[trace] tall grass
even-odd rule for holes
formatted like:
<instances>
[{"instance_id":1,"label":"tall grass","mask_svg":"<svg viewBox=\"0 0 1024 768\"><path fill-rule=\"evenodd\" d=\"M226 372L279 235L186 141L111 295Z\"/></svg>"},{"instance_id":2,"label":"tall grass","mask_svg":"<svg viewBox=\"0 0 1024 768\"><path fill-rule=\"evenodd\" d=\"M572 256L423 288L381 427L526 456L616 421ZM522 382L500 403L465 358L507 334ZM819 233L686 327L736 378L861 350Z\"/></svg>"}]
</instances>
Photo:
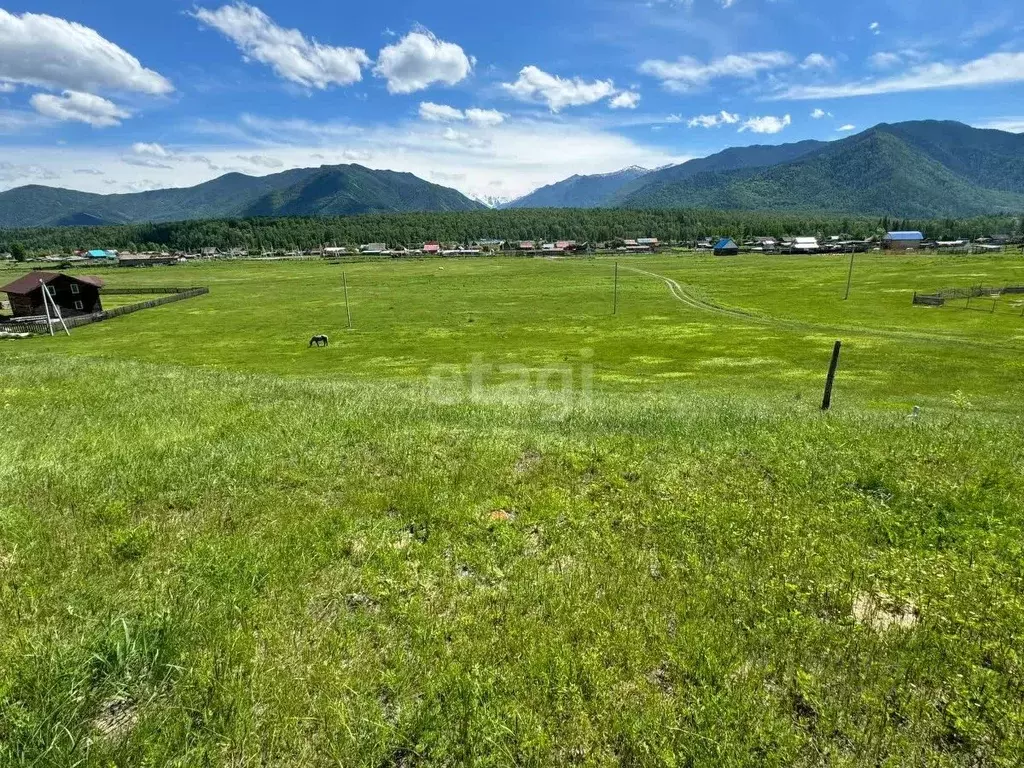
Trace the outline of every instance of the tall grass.
<instances>
[{"instance_id":1,"label":"tall grass","mask_svg":"<svg viewBox=\"0 0 1024 768\"><path fill-rule=\"evenodd\" d=\"M849 408L823 417L812 402L759 393L617 392L599 388L588 398L559 403L524 392L447 398L413 380L347 381L201 369L173 364L39 354L5 351L0 410L0 760L6 764L173 765L561 765L1013 764L1024 750L1022 670L1021 420L952 403L911 420L903 413ZM855 617L854 604L867 597L913 617L908 627L882 629Z\"/></svg>"}]
</instances>

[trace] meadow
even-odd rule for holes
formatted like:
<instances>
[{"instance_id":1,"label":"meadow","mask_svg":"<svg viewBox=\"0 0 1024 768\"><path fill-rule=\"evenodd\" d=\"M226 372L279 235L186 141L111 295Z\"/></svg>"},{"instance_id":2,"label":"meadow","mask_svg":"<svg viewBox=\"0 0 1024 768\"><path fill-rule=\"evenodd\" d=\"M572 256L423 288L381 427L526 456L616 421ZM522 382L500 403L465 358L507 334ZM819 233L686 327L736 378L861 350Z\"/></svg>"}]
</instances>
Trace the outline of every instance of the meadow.
<instances>
[{"instance_id":1,"label":"meadow","mask_svg":"<svg viewBox=\"0 0 1024 768\"><path fill-rule=\"evenodd\" d=\"M211 294L75 330L72 336L2 342L0 358L0 761L13 765L1015 765L1024 750L1024 545L1022 541L1022 308L1007 296L992 311L912 306L913 292L962 285L1024 284L1024 258L858 255L850 299L843 302L849 261L835 257L715 258L683 253L619 259L617 303L613 303L614 259L489 259L335 264L227 262L103 273L110 287L208 285ZM819 412L824 375L834 340L845 342L832 412ZM307 348L314 332L332 336L328 349ZM342 272L348 285L353 329L348 331Z\"/></svg>"}]
</instances>

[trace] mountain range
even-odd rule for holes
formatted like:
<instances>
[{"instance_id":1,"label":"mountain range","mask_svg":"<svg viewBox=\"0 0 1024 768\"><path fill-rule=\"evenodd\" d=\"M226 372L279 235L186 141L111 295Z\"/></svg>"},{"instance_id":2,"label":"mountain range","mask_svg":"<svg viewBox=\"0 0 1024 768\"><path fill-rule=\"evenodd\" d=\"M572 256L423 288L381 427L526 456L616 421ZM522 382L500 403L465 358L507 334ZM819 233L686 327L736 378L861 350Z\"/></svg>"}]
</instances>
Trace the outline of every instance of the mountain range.
<instances>
[{"instance_id":1,"label":"mountain range","mask_svg":"<svg viewBox=\"0 0 1024 768\"><path fill-rule=\"evenodd\" d=\"M455 190L433 184L408 173L373 170L355 164L291 170L259 178L234 172L194 187L125 194L103 195L35 185L0 192L0 227L71 226L254 216L328 216L378 212L465 211L492 208L690 208L862 214L929 218L1024 212L1024 135L981 129L950 121L918 121L880 125L840 140L734 147L704 158L654 170L632 167L610 174L571 177L508 203L472 200Z\"/></svg>"},{"instance_id":2,"label":"mountain range","mask_svg":"<svg viewBox=\"0 0 1024 768\"><path fill-rule=\"evenodd\" d=\"M741 210L796 211L886 215L912 217L954 217L1024 211L1024 135L978 129L957 122L920 121L895 124L882 124L854 136L831 142L809 141L781 145L732 148L704 158L638 175L630 168L620 174L573 177L541 189L514 202L511 207L553 207L702 208Z\"/></svg>"},{"instance_id":3,"label":"mountain range","mask_svg":"<svg viewBox=\"0 0 1024 768\"><path fill-rule=\"evenodd\" d=\"M36 185L24 186L0 193L0 227L71 226L258 216L326 216L386 212L481 210L486 207L452 189L430 183L408 173L374 170L356 164L292 170L260 177L231 173L193 187L164 189L135 193L103 195Z\"/></svg>"}]
</instances>

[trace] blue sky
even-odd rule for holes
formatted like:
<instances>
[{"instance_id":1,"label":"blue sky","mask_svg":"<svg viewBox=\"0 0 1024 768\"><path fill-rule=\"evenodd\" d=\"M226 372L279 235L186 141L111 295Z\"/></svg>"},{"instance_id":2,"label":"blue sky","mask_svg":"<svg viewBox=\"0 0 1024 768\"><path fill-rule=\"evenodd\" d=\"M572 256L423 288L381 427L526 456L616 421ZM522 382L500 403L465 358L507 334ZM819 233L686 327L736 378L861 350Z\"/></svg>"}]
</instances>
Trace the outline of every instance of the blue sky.
<instances>
[{"instance_id":1,"label":"blue sky","mask_svg":"<svg viewBox=\"0 0 1024 768\"><path fill-rule=\"evenodd\" d=\"M234 170L257 175L298 167L349 162L410 172L481 198L509 198L575 173L601 173L631 165L658 166L740 145L842 137L884 121L935 118L1024 132L1024 4L1002 0L873 0L839 3L816 0L519 0L515 3L280 0L234 3L173 0L37 0L0 5L0 189L36 182L105 193L190 185Z\"/></svg>"}]
</instances>

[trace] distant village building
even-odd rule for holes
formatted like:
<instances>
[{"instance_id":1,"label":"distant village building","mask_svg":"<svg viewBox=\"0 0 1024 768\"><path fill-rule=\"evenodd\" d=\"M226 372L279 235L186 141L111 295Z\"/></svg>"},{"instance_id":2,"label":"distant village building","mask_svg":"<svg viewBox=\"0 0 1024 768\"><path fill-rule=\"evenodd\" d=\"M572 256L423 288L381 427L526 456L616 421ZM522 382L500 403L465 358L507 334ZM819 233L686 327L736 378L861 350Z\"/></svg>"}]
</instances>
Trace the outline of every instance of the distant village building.
<instances>
[{"instance_id":1,"label":"distant village building","mask_svg":"<svg viewBox=\"0 0 1024 768\"><path fill-rule=\"evenodd\" d=\"M919 248L924 240L924 235L918 231L893 231L886 234L883 239L882 244L883 249L888 250L915 250Z\"/></svg>"},{"instance_id":2,"label":"distant village building","mask_svg":"<svg viewBox=\"0 0 1024 768\"><path fill-rule=\"evenodd\" d=\"M384 254L387 250L387 245L384 243L371 243L360 246L360 253L367 255L379 255Z\"/></svg>"},{"instance_id":3,"label":"distant village building","mask_svg":"<svg viewBox=\"0 0 1024 768\"><path fill-rule=\"evenodd\" d=\"M426 254L438 254L441 252L441 248L440 243L435 241L436 242L430 242L424 243L422 248L422 252Z\"/></svg>"},{"instance_id":4,"label":"distant village building","mask_svg":"<svg viewBox=\"0 0 1024 768\"><path fill-rule=\"evenodd\" d=\"M717 243L714 248L714 254L719 256L728 255L739 255L739 248L736 242L730 238L724 238Z\"/></svg>"},{"instance_id":5,"label":"distant village building","mask_svg":"<svg viewBox=\"0 0 1024 768\"><path fill-rule=\"evenodd\" d=\"M816 237L796 237L789 247L790 253L816 253L820 250L820 246Z\"/></svg>"},{"instance_id":6,"label":"distant village building","mask_svg":"<svg viewBox=\"0 0 1024 768\"><path fill-rule=\"evenodd\" d=\"M535 241L525 240L518 243L518 250L523 251L531 251L536 249L536 245Z\"/></svg>"},{"instance_id":7,"label":"distant village building","mask_svg":"<svg viewBox=\"0 0 1024 768\"><path fill-rule=\"evenodd\" d=\"M100 290L104 282L101 278L88 276L74 277L60 273L37 271L28 274L1 288L9 297L13 317L46 317L48 302L44 304L43 292L44 288L65 317L88 314L101 311Z\"/></svg>"},{"instance_id":8,"label":"distant village building","mask_svg":"<svg viewBox=\"0 0 1024 768\"><path fill-rule=\"evenodd\" d=\"M322 248L322 255L327 256L338 256L346 254L347 250L345 247L329 246Z\"/></svg>"},{"instance_id":9,"label":"distant village building","mask_svg":"<svg viewBox=\"0 0 1024 768\"><path fill-rule=\"evenodd\" d=\"M84 255L92 259L116 259L118 256L118 252L113 250L96 249L87 251Z\"/></svg>"},{"instance_id":10,"label":"distant village building","mask_svg":"<svg viewBox=\"0 0 1024 768\"><path fill-rule=\"evenodd\" d=\"M166 253L156 254L129 254L120 256L118 262L119 266L126 267L136 267L165 265L173 265L178 263L178 257Z\"/></svg>"}]
</instances>

